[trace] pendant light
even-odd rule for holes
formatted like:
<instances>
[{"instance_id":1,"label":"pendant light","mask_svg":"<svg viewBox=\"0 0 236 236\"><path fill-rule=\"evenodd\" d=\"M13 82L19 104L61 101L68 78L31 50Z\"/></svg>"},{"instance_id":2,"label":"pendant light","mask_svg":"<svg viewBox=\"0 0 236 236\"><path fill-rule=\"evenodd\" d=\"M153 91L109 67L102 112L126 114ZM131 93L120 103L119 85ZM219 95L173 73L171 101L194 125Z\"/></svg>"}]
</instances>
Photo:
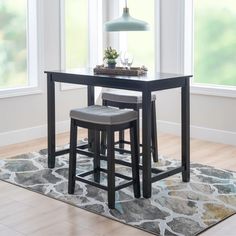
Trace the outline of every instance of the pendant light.
<instances>
[{"instance_id":1,"label":"pendant light","mask_svg":"<svg viewBox=\"0 0 236 236\"><path fill-rule=\"evenodd\" d=\"M123 8L123 12L122 16L116 19L109 21L105 23L105 30L110 32L117 31L145 31L149 30L149 24L144 21L136 19L130 16L129 12L129 8L127 6L127 0L125 0L125 7Z\"/></svg>"}]
</instances>

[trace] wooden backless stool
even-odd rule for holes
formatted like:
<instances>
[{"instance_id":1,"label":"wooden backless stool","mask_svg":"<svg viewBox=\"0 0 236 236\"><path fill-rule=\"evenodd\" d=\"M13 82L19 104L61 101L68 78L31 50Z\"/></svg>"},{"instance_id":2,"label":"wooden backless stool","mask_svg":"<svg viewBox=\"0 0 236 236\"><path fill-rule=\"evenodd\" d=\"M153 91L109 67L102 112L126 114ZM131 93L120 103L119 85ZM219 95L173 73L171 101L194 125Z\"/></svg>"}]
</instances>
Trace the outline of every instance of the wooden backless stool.
<instances>
[{"instance_id":1,"label":"wooden backless stool","mask_svg":"<svg viewBox=\"0 0 236 236\"><path fill-rule=\"evenodd\" d=\"M111 90L113 91L103 92L102 95L103 106L108 106L117 107L121 109L132 109L138 112L139 115L139 111L142 107L142 94L133 91L119 90ZM156 97L153 93L152 95L151 118L152 127L151 131L151 135L152 153L153 161L156 162L158 161L158 144L157 135L156 114L156 104L155 106ZM124 149L124 144L129 144L129 142L125 140L124 135L124 131L120 131L119 134L119 145L120 153L129 153L129 151ZM102 153L105 153L105 136L103 133L102 138ZM142 144L139 145L142 146Z\"/></svg>"},{"instance_id":2,"label":"wooden backless stool","mask_svg":"<svg viewBox=\"0 0 236 236\"><path fill-rule=\"evenodd\" d=\"M92 105L88 107L71 110L70 115L71 119L70 142L69 174L68 193L73 195L75 187L75 181L77 180L108 191L108 208L115 208L115 191L119 190L133 184L134 195L136 199L140 197L139 163L139 151L137 135L137 121L138 115L136 111L119 109L103 106ZM127 164L124 162L115 159L114 142L114 132L124 130L130 128L131 146L131 163ZM94 131L95 135L93 152L82 150L77 147L77 127L83 127ZM85 172L76 176L76 153L77 153L93 157L93 170ZM119 173L115 173L115 163L123 164L132 168L132 178ZM105 132L107 136L107 156L100 154L100 131ZM107 186L100 184L100 172L104 172L107 173ZM115 176L126 180L126 183L115 186ZM101 168L100 165L100 160L104 160L107 161L107 169ZM92 174L94 175L94 181L89 180L84 178L84 177Z\"/></svg>"}]
</instances>

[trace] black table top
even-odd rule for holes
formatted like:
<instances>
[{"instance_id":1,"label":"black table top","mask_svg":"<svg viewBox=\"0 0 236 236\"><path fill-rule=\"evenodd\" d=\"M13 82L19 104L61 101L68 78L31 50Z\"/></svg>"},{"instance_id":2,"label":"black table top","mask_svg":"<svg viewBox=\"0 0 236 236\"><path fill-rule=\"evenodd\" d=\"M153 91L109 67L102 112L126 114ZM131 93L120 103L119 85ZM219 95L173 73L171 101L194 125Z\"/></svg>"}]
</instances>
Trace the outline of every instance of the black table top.
<instances>
[{"instance_id":1,"label":"black table top","mask_svg":"<svg viewBox=\"0 0 236 236\"><path fill-rule=\"evenodd\" d=\"M77 84L95 86L113 88L130 90L141 91L155 91L168 89L182 87L186 85L186 81L193 75L174 74L168 73L152 73L148 72L147 75L141 76L131 76L109 75L98 75L94 73L92 68L80 68L82 69L61 70L49 71L45 71L49 76L53 81L57 82Z\"/></svg>"},{"instance_id":2,"label":"black table top","mask_svg":"<svg viewBox=\"0 0 236 236\"><path fill-rule=\"evenodd\" d=\"M166 79L186 78L192 77L192 75L177 74L167 73L158 73L149 72L145 75L139 76L134 76L114 75L100 75L94 74L93 69L91 68L78 68L78 69L58 70L49 71L45 71L45 73L51 73L53 74L62 73L70 75L78 75L91 77L92 76L100 78L112 78L124 80L144 81L167 80Z\"/></svg>"}]
</instances>

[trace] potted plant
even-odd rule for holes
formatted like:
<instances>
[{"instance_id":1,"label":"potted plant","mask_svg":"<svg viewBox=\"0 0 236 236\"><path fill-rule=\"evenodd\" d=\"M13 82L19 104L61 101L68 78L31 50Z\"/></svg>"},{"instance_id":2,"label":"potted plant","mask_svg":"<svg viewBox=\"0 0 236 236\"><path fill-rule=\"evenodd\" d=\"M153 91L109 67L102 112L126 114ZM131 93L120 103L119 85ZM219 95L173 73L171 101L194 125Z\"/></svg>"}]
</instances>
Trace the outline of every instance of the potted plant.
<instances>
[{"instance_id":1,"label":"potted plant","mask_svg":"<svg viewBox=\"0 0 236 236\"><path fill-rule=\"evenodd\" d=\"M116 66L116 60L119 56L118 52L114 49L110 47L109 46L106 50L105 48L104 57L103 59L106 60L107 64L108 64L108 68L110 68L114 69Z\"/></svg>"}]
</instances>

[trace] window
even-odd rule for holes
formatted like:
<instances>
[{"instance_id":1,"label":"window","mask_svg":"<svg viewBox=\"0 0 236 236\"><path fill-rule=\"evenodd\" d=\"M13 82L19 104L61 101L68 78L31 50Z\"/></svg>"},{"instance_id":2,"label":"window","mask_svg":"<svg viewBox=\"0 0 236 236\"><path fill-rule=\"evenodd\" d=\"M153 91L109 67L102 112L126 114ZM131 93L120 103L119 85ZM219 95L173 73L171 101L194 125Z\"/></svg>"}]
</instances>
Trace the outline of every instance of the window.
<instances>
[{"instance_id":1,"label":"window","mask_svg":"<svg viewBox=\"0 0 236 236\"><path fill-rule=\"evenodd\" d=\"M65 49L64 53L65 53L64 57L65 61L64 64L66 68L86 67L88 64L88 46L89 48L88 39L88 0L66 0L64 3L64 15L65 13L64 20L64 43Z\"/></svg>"},{"instance_id":2,"label":"window","mask_svg":"<svg viewBox=\"0 0 236 236\"><path fill-rule=\"evenodd\" d=\"M197 1L194 1L194 52L194 84L198 84L214 86L236 86L236 68L235 70L236 57L236 4L235 0L220 1L210 0L201 0Z\"/></svg>"},{"instance_id":3,"label":"window","mask_svg":"<svg viewBox=\"0 0 236 236\"><path fill-rule=\"evenodd\" d=\"M144 2L140 0L139 1L135 0L128 0L128 8L129 6L131 16L144 21L148 22L150 29L149 31L131 32L124 32L120 33L121 39L120 38L121 43L120 48L121 51L127 51L133 55L133 66L140 66L145 65L149 70L153 70L155 67L156 56L155 54L157 50L156 48L157 44L155 43L156 25L155 18L158 13L156 5L154 0ZM121 1L120 9L123 9L123 1ZM120 16L122 13L120 11Z\"/></svg>"},{"instance_id":4,"label":"window","mask_svg":"<svg viewBox=\"0 0 236 236\"><path fill-rule=\"evenodd\" d=\"M1 95L7 91L21 88L34 87L38 86L37 85L37 22L36 0L20 0L16 1L12 0L1 0L0 3L0 74L0 89Z\"/></svg>"},{"instance_id":5,"label":"window","mask_svg":"<svg viewBox=\"0 0 236 236\"><path fill-rule=\"evenodd\" d=\"M94 67L98 64L102 62L102 34L103 30L102 21L102 0L60 0L61 16L61 69L73 69L87 67ZM80 85L66 84L61 83L61 89L64 90L80 88L84 88L85 87Z\"/></svg>"},{"instance_id":6,"label":"window","mask_svg":"<svg viewBox=\"0 0 236 236\"><path fill-rule=\"evenodd\" d=\"M96 65L102 56L102 34L103 30L102 25L102 5L100 0L61 0L61 63L61 67L64 69L84 67L92 67Z\"/></svg>"}]
</instances>

